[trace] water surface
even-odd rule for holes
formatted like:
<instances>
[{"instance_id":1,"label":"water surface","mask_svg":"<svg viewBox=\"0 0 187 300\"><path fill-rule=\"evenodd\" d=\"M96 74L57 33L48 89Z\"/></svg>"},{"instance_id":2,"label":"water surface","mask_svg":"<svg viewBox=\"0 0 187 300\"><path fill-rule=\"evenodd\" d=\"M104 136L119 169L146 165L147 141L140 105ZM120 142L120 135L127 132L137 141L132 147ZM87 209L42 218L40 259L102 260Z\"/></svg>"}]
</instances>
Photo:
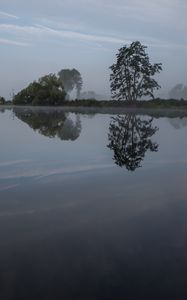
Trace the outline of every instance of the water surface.
<instances>
[{"instance_id":1,"label":"water surface","mask_svg":"<svg viewBox=\"0 0 187 300\"><path fill-rule=\"evenodd\" d=\"M118 115L69 113L59 109L16 108L1 110L0 115L0 251L0 299L6 300L39 299L174 299L186 299L187 295L187 167L187 118L153 118L147 115L131 114Z\"/></svg>"}]
</instances>

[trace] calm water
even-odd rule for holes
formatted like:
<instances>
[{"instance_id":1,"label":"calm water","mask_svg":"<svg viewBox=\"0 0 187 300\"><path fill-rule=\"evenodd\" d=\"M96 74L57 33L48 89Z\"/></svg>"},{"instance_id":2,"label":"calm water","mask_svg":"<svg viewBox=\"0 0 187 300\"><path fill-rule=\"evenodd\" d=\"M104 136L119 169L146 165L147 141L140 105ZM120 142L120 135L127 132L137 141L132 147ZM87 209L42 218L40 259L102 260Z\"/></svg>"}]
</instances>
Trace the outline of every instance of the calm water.
<instances>
[{"instance_id":1,"label":"calm water","mask_svg":"<svg viewBox=\"0 0 187 300\"><path fill-rule=\"evenodd\" d=\"M33 109L0 110L0 138L1 142L0 153L0 299L5 300L61 299L66 300L82 299L187 299L187 118L154 118L138 115L111 115L65 113L59 110Z\"/></svg>"}]
</instances>

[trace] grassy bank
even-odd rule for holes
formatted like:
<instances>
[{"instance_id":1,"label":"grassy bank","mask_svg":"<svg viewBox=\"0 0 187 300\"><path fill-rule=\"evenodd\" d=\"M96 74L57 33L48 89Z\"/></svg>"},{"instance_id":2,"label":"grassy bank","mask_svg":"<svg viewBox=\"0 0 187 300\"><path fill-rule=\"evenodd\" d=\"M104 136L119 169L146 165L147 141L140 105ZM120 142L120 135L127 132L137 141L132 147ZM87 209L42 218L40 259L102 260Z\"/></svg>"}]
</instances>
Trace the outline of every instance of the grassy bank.
<instances>
[{"instance_id":1,"label":"grassy bank","mask_svg":"<svg viewBox=\"0 0 187 300\"><path fill-rule=\"evenodd\" d=\"M110 107L115 108L113 107L122 108L144 108L155 109L153 108L162 109L166 108L169 109L169 108L176 109L187 109L187 100L183 100L183 99L179 100L173 99L163 99L157 98L153 100L128 101L104 100L86 99L84 99L67 101L63 101L61 105L63 107L91 107L106 108ZM10 101L6 101L5 104L1 104L0 107L8 106L12 106L12 104ZM19 105L15 105L13 106L17 106Z\"/></svg>"},{"instance_id":2,"label":"grassy bank","mask_svg":"<svg viewBox=\"0 0 187 300\"><path fill-rule=\"evenodd\" d=\"M166 100L158 98L156 99L143 101L145 100L137 101L126 101L106 100L99 100L101 101L95 100L88 100L84 99L80 100L65 101L62 106L85 107L103 107L103 108L108 107L112 107L133 108L160 108L158 109L167 108L174 108L187 109L187 100L183 100L169 99Z\"/></svg>"},{"instance_id":3,"label":"grassy bank","mask_svg":"<svg viewBox=\"0 0 187 300\"><path fill-rule=\"evenodd\" d=\"M67 112L71 112L87 114L95 114L99 113L104 114L124 114L128 113L132 114L149 115L155 117L187 117L187 100L179 100L171 99L167 100L161 99L157 99L146 101L138 101L132 102L124 101L102 100L104 101L91 100L87 100L81 99L83 100L64 101L62 106L30 106L24 105L26 106L10 105L0 105L0 112L2 112L6 109L13 109L11 108L20 109L27 108L37 110L61 110Z\"/></svg>"}]
</instances>

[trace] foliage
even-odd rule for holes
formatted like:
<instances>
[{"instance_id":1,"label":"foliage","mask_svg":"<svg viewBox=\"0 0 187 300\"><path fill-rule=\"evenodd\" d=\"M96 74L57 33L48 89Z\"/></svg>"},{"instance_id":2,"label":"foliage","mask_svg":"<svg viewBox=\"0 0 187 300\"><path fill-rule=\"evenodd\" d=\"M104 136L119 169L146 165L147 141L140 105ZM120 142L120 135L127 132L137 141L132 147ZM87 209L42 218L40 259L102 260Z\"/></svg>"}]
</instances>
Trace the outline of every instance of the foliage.
<instances>
[{"instance_id":1,"label":"foliage","mask_svg":"<svg viewBox=\"0 0 187 300\"><path fill-rule=\"evenodd\" d=\"M160 72L162 69L161 63L153 64L150 63L149 57L145 50L147 47L143 45L138 41L132 43L129 47L125 46L119 49L119 51L116 56L117 56L117 62L110 67L112 73L110 77L111 85L111 90L113 98L119 100L124 100L135 101L139 99L143 96L150 96L154 99L153 91L160 88L156 80L151 77Z\"/></svg>"},{"instance_id":2,"label":"foliage","mask_svg":"<svg viewBox=\"0 0 187 300\"><path fill-rule=\"evenodd\" d=\"M64 87L61 80L54 74L50 74L44 76L40 78L37 82L35 81L32 83L27 87L14 96L13 100L13 104L18 105L60 105L64 103L66 93L65 92Z\"/></svg>"},{"instance_id":3,"label":"foliage","mask_svg":"<svg viewBox=\"0 0 187 300\"><path fill-rule=\"evenodd\" d=\"M152 118L147 119L142 119L135 115L127 115L121 116L113 117L109 129L109 133L108 137L109 139L109 143L108 147L114 151L114 159L115 163L121 167L124 166L128 169L127 170L133 171L137 168L141 166L141 162L144 158L145 154L148 150L153 151L157 151L158 147L158 144L151 141L151 138L155 133L158 129L157 127L152 127Z\"/></svg>"},{"instance_id":4,"label":"foliage","mask_svg":"<svg viewBox=\"0 0 187 300\"><path fill-rule=\"evenodd\" d=\"M4 105L6 101L5 102L5 98L0 96L0 105Z\"/></svg>"},{"instance_id":5,"label":"foliage","mask_svg":"<svg viewBox=\"0 0 187 300\"><path fill-rule=\"evenodd\" d=\"M59 77L62 81L66 92L69 93L75 88L77 93L76 98L79 99L80 97L80 92L82 88L83 82L81 75L79 71L75 69L69 70L71 69L62 69L58 74Z\"/></svg>"}]
</instances>

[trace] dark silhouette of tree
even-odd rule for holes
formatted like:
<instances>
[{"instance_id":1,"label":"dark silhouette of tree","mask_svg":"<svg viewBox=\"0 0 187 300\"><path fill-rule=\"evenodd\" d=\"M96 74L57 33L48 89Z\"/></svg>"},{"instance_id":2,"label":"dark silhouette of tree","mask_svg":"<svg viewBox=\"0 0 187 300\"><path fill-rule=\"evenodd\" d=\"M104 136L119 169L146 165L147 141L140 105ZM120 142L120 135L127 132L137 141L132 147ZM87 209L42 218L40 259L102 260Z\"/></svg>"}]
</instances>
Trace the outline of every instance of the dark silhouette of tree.
<instances>
[{"instance_id":1,"label":"dark silhouette of tree","mask_svg":"<svg viewBox=\"0 0 187 300\"><path fill-rule=\"evenodd\" d=\"M6 101L5 102L5 98L0 96L0 105L4 105Z\"/></svg>"},{"instance_id":2,"label":"dark silhouette of tree","mask_svg":"<svg viewBox=\"0 0 187 300\"><path fill-rule=\"evenodd\" d=\"M148 150L153 151L158 151L158 144L151 141L151 138L155 133L158 129L157 127L152 127L152 123L153 119L152 118L148 119L142 119L141 117L134 115L128 115L124 116L111 117L113 118L110 124L108 137L109 141L108 147L114 151L114 160L117 165L121 167L125 166L127 170L133 171L137 168L141 167L141 163L144 158L145 154Z\"/></svg>"},{"instance_id":3,"label":"dark silhouette of tree","mask_svg":"<svg viewBox=\"0 0 187 300\"><path fill-rule=\"evenodd\" d=\"M31 108L22 109L14 108L14 112L15 116L21 120L26 123L33 129L39 133L45 136L52 138L58 137L62 140L70 140L74 141L75 140L79 137L81 130L81 123L79 115L76 115L75 119L77 120L73 121L68 115L61 111L34 110L30 109Z\"/></svg>"},{"instance_id":4,"label":"dark silhouette of tree","mask_svg":"<svg viewBox=\"0 0 187 300\"><path fill-rule=\"evenodd\" d=\"M138 41L132 43L129 47L125 46L119 49L119 51L116 55L117 59L116 63L111 66L112 73L110 77L112 97L115 99L120 100L136 101L144 96L150 96L154 99L153 91L160 88L156 80L152 78L155 74L160 72L162 70L161 63L151 64L148 55L145 51L147 47L143 45Z\"/></svg>"},{"instance_id":5,"label":"dark silhouette of tree","mask_svg":"<svg viewBox=\"0 0 187 300\"><path fill-rule=\"evenodd\" d=\"M66 93L69 94L75 87L76 91L76 98L79 99L80 97L80 92L82 88L83 82L81 75L79 71L75 69L69 70L71 69L63 69L57 73L64 86Z\"/></svg>"}]
</instances>

